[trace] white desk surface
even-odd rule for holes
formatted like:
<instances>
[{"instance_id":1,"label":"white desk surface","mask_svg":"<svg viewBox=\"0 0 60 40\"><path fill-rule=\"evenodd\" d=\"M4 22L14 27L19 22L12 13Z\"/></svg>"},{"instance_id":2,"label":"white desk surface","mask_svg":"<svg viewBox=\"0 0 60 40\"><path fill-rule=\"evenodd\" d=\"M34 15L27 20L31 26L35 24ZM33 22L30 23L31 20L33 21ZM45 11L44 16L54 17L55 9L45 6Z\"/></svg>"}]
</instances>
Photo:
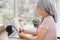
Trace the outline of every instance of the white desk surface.
<instances>
[{"instance_id":1,"label":"white desk surface","mask_svg":"<svg viewBox=\"0 0 60 40\"><path fill-rule=\"evenodd\" d=\"M24 39L12 38L8 38L7 34L4 30L1 34L0 32L0 40L22 40Z\"/></svg>"}]
</instances>

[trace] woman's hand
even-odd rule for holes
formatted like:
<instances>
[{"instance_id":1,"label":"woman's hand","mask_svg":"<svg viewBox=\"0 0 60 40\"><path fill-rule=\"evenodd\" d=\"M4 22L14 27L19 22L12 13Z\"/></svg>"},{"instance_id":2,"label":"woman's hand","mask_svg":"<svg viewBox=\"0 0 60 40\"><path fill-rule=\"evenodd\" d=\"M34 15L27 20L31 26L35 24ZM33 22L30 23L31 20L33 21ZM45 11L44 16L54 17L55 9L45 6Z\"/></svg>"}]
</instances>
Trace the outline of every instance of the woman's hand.
<instances>
[{"instance_id":1,"label":"woman's hand","mask_svg":"<svg viewBox=\"0 0 60 40\"><path fill-rule=\"evenodd\" d=\"M22 31L26 34L29 34L27 30L23 29Z\"/></svg>"},{"instance_id":2,"label":"woman's hand","mask_svg":"<svg viewBox=\"0 0 60 40\"><path fill-rule=\"evenodd\" d=\"M23 32L24 28L22 27L20 27L20 31Z\"/></svg>"},{"instance_id":3,"label":"woman's hand","mask_svg":"<svg viewBox=\"0 0 60 40\"><path fill-rule=\"evenodd\" d=\"M24 35L24 33L22 32L17 34L20 36L18 37L23 37Z\"/></svg>"},{"instance_id":4,"label":"woman's hand","mask_svg":"<svg viewBox=\"0 0 60 40\"><path fill-rule=\"evenodd\" d=\"M22 32L26 34L37 35L37 32L33 31L25 30L22 26L20 29L20 34Z\"/></svg>"},{"instance_id":5,"label":"woman's hand","mask_svg":"<svg viewBox=\"0 0 60 40\"><path fill-rule=\"evenodd\" d=\"M21 33L17 34L25 40L35 40L36 37L32 36L34 37L30 37L26 36L22 31Z\"/></svg>"},{"instance_id":6,"label":"woman's hand","mask_svg":"<svg viewBox=\"0 0 60 40\"><path fill-rule=\"evenodd\" d=\"M26 34L29 34L27 29L26 31L22 26L20 29L20 31Z\"/></svg>"}]
</instances>

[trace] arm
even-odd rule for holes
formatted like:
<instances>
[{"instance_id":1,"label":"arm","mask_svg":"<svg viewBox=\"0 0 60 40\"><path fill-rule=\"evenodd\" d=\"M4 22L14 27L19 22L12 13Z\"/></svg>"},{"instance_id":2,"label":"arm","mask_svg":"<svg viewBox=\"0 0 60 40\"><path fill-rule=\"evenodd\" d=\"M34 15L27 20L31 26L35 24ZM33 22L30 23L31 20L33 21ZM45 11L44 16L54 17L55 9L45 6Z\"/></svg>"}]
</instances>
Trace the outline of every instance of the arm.
<instances>
[{"instance_id":1,"label":"arm","mask_svg":"<svg viewBox=\"0 0 60 40\"><path fill-rule=\"evenodd\" d=\"M23 29L23 31L26 35L27 34L37 35L37 32L33 31L30 31Z\"/></svg>"},{"instance_id":2,"label":"arm","mask_svg":"<svg viewBox=\"0 0 60 40\"><path fill-rule=\"evenodd\" d=\"M26 36L23 32L18 34L19 36L24 38L26 40L34 40L35 37L31 36L33 37L28 36L30 37Z\"/></svg>"},{"instance_id":3,"label":"arm","mask_svg":"<svg viewBox=\"0 0 60 40\"><path fill-rule=\"evenodd\" d=\"M46 28L42 28L36 38L36 40L43 40L47 32L47 29Z\"/></svg>"},{"instance_id":4,"label":"arm","mask_svg":"<svg viewBox=\"0 0 60 40\"><path fill-rule=\"evenodd\" d=\"M28 34L37 35L37 32L33 31L31 31L27 30L22 27L20 28L23 33Z\"/></svg>"},{"instance_id":5,"label":"arm","mask_svg":"<svg viewBox=\"0 0 60 40\"><path fill-rule=\"evenodd\" d=\"M21 36L26 39L31 40L43 40L43 39L47 32L47 29L46 28L42 28L39 32L40 33L36 36L31 37L27 37L24 35L20 33L19 36Z\"/></svg>"}]
</instances>

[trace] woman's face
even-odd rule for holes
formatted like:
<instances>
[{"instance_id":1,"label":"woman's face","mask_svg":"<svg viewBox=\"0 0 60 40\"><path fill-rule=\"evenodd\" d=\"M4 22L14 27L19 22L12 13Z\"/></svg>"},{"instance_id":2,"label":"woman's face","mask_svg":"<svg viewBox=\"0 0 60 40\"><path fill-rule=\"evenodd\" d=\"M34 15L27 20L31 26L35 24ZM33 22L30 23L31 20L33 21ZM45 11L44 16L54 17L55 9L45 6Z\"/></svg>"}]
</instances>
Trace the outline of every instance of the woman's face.
<instances>
[{"instance_id":1,"label":"woman's face","mask_svg":"<svg viewBox=\"0 0 60 40\"><path fill-rule=\"evenodd\" d=\"M43 11L39 8L37 8L37 13L38 15L43 16Z\"/></svg>"},{"instance_id":2,"label":"woman's face","mask_svg":"<svg viewBox=\"0 0 60 40\"><path fill-rule=\"evenodd\" d=\"M37 14L43 17L48 16L46 15L51 15L46 12L47 11L42 10L39 6L37 9Z\"/></svg>"}]
</instances>

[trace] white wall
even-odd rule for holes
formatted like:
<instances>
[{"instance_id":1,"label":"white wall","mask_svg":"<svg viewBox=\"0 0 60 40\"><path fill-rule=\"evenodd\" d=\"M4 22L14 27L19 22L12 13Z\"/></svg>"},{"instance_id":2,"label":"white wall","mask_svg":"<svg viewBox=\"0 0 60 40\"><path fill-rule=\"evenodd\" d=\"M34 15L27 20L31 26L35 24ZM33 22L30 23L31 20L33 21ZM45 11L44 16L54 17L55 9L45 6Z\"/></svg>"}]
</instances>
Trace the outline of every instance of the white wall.
<instances>
[{"instance_id":1,"label":"white wall","mask_svg":"<svg viewBox=\"0 0 60 40\"><path fill-rule=\"evenodd\" d=\"M60 0L57 0L57 8L56 6L57 9L58 21L56 28L57 30L57 36L59 36L60 38Z\"/></svg>"}]
</instances>

